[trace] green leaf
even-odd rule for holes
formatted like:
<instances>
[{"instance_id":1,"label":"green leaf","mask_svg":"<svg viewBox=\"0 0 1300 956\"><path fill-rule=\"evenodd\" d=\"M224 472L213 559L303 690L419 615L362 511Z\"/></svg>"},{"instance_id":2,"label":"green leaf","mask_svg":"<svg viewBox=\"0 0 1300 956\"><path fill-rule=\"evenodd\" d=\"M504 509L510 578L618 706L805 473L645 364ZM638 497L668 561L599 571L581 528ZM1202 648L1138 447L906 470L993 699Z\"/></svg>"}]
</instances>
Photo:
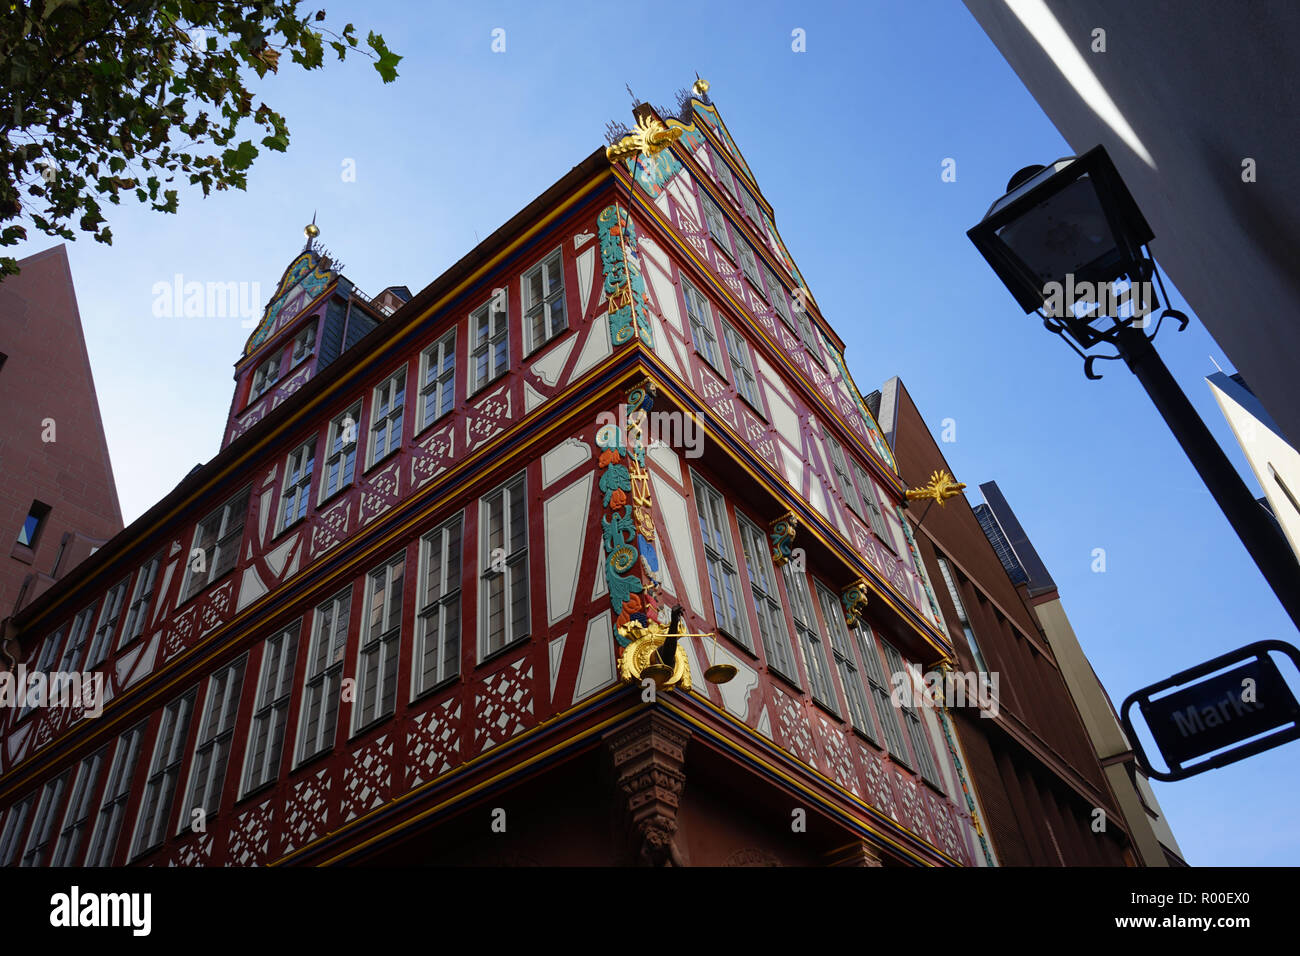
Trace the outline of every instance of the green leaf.
<instances>
[{"instance_id":1,"label":"green leaf","mask_svg":"<svg viewBox=\"0 0 1300 956\"><path fill-rule=\"evenodd\" d=\"M367 42L377 55L375 69L379 72L384 83L392 82L397 76L396 65L403 57L395 54L388 49L382 36L371 31L368 35Z\"/></svg>"}]
</instances>

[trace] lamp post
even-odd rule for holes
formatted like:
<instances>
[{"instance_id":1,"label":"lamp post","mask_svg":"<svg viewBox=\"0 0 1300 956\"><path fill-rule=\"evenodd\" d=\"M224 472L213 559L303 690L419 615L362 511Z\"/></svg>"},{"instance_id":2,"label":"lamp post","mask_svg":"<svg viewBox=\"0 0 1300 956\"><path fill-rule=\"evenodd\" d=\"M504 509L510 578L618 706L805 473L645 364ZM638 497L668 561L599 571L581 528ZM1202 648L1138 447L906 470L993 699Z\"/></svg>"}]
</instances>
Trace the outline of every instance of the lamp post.
<instances>
[{"instance_id":1,"label":"lamp post","mask_svg":"<svg viewBox=\"0 0 1300 956\"><path fill-rule=\"evenodd\" d=\"M1026 313L1037 312L1048 330L1060 336L1084 361L1085 376L1096 380L1095 361L1122 359L1136 375L1298 629L1300 625L1300 565L1283 537L1276 531L1151 344L1165 317L1178 320L1180 332L1189 321L1167 301L1153 332L1147 333L1149 313L1159 304L1150 281L1154 278L1164 296L1164 288L1146 245L1155 237L1102 145L1080 156L1061 159L1050 165L1026 167L1011 178L1006 193L967 234ZM1111 347L1116 354L1087 353L1097 347ZM1117 296L1114 286L1127 280L1128 288Z\"/></svg>"}]
</instances>

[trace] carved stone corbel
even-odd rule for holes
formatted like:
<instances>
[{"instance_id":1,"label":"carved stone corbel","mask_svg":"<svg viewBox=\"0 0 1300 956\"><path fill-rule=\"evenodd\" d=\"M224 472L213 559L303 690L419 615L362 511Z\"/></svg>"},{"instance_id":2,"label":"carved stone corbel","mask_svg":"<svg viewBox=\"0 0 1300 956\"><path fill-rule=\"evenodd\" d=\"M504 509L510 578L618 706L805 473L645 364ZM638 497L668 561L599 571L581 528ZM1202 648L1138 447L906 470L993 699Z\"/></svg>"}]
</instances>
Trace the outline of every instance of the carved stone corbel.
<instances>
[{"instance_id":1,"label":"carved stone corbel","mask_svg":"<svg viewBox=\"0 0 1300 956\"><path fill-rule=\"evenodd\" d=\"M843 867L883 867L883 862L878 851L872 846L864 841L855 842L825 854L826 866Z\"/></svg>"},{"instance_id":2,"label":"carved stone corbel","mask_svg":"<svg viewBox=\"0 0 1300 956\"><path fill-rule=\"evenodd\" d=\"M637 865L656 866L680 866L687 865L676 843L677 813L685 783L684 752L690 734L656 712L648 712L630 725L619 729L606 736L605 743L612 759L616 784L624 797L622 808L632 844L632 852Z\"/></svg>"}]
</instances>

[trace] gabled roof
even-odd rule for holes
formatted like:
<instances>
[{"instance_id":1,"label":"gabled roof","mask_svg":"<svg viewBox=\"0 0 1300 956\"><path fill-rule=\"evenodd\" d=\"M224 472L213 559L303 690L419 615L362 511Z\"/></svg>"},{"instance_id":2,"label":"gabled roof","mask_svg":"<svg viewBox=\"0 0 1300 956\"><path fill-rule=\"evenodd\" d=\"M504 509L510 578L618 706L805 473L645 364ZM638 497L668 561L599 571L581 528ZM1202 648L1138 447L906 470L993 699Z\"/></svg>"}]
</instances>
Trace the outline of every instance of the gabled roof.
<instances>
[{"instance_id":1,"label":"gabled roof","mask_svg":"<svg viewBox=\"0 0 1300 956\"><path fill-rule=\"evenodd\" d=\"M283 274L264 311L262 318L247 341L242 357L249 357L264 343L277 328L277 321L284 306L301 295L303 306L313 300L331 284L339 275L332 267L331 260L308 247L292 261Z\"/></svg>"}]
</instances>

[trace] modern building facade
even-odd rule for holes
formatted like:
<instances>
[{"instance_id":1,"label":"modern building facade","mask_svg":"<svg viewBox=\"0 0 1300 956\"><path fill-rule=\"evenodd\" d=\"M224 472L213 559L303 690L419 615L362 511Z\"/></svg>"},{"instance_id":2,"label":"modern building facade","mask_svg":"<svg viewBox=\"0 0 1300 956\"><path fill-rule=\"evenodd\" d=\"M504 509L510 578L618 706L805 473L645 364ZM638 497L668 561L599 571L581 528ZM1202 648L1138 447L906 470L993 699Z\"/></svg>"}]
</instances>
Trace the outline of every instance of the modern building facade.
<instances>
[{"instance_id":1,"label":"modern building facade","mask_svg":"<svg viewBox=\"0 0 1300 956\"><path fill-rule=\"evenodd\" d=\"M394 286L371 301L335 270L310 229L239 359L223 451L15 618L23 667L102 673L108 699L97 717L78 707L6 709L0 729L0 864L318 865L344 863L983 866L1005 862L989 832L960 715L896 693L913 675L957 660L941 589L904 509L905 486L894 452L848 373L841 342L779 236L773 211L701 81L675 117L640 104L626 136L592 154L416 296ZM1070 799L1106 799L1100 771L1060 732L1069 757L1052 765ZM1111 831L1090 859L1122 863L1121 838ZM103 627L102 607L126 609ZM1055 728L1049 702L1036 715Z\"/></svg>"},{"instance_id":2,"label":"modern building facade","mask_svg":"<svg viewBox=\"0 0 1300 956\"><path fill-rule=\"evenodd\" d=\"M981 485L987 501L972 508L964 495L957 494L940 506L916 501L906 512L954 639L958 670L998 675L998 707L993 715L988 707L952 710L974 783L985 808L988 831L1001 861L1007 865L1069 866L1182 864L1181 854L1146 780L1137 773L1133 755L1106 696L1065 617L1054 582L994 483ZM910 394L896 377L869 398L884 434L896 452L901 476L910 484L924 484L927 476L950 468Z\"/></svg>"},{"instance_id":3,"label":"modern building facade","mask_svg":"<svg viewBox=\"0 0 1300 956\"><path fill-rule=\"evenodd\" d=\"M1300 560L1300 454L1283 436L1280 428L1264 408L1240 374L1218 373L1206 377L1212 393L1234 434L1264 494L1262 504L1274 519L1296 555Z\"/></svg>"},{"instance_id":4,"label":"modern building facade","mask_svg":"<svg viewBox=\"0 0 1300 956\"><path fill-rule=\"evenodd\" d=\"M1081 647L1055 585L1033 545L995 481L979 485L986 502L975 506L976 517L1011 579L1034 614L1068 688L1131 836L1134 850L1145 866L1186 866L1173 832L1120 724L1113 705Z\"/></svg>"},{"instance_id":5,"label":"modern building facade","mask_svg":"<svg viewBox=\"0 0 1300 956\"><path fill-rule=\"evenodd\" d=\"M19 261L20 273L0 282L0 404L6 421L0 432L0 528L5 536L0 554L0 667L12 649L5 622L122 529L121 514L65 245L60 244Z\"/></svg>"}]
</instances>

